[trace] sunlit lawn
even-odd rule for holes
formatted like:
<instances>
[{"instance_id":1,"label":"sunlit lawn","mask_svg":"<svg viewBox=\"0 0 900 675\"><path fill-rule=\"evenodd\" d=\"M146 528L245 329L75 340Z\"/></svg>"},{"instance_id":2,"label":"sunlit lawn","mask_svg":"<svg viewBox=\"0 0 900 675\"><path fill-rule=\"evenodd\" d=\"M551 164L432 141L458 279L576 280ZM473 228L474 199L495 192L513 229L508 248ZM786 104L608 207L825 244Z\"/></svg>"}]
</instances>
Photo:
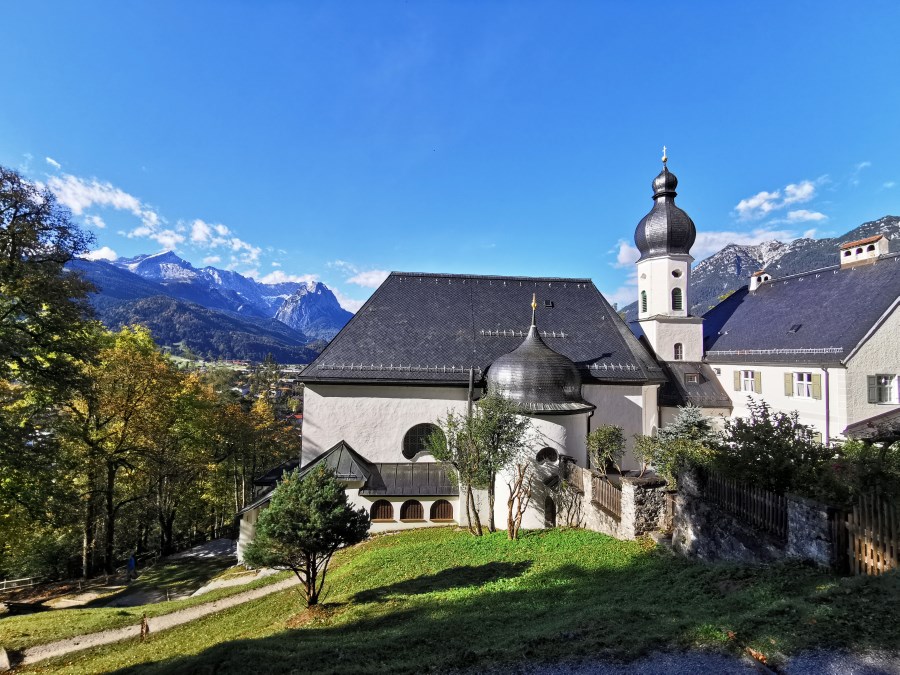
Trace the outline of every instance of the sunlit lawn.
<instances>
[{"instance_id":1,"label":"sunlit lawn","mask_svg":"<svg viewBox=\"0 0 900 675\"><path fill-rule=\"evenodd\" d=\"M320 610L306 612L297 589L281 592L149 638L146 642L128 641L46 663L43 667L54 672L104 672L123 668L142 673L350 672L355 673L439 672L458 667L473 669L579 657L632 658L651 650L698 646L737 652L749 646L773 659L813 646L894 647L900 644L900 581L897 577L842 579L805 565L787 565L763 568L696 564L659 551L647 542L623 542L579 529L527 533L522 541L508 542L503 532L480 539L446 527L383 536L341 554Z\"/></svg>"}]
</instances>

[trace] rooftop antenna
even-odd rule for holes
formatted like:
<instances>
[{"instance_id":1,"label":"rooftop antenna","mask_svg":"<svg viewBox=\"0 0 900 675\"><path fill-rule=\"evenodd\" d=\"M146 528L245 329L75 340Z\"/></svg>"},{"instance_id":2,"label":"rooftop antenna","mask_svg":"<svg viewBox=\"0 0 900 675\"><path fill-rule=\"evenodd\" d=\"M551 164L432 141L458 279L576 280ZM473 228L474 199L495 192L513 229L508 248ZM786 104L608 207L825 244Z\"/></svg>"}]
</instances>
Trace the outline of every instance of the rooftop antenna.
<instances>
[{"instance_id":1,"label":"rooftop antenna","mask_svg":"<svg viewBox=\"0 0 900 675\"><path fill-rule=\"evenodd\" d=\"M533 297L531 305L532 309L532 327L536 326L535 318L537 305L536 300L536 293L533 293Z\"/></svg>"}]
</instances>

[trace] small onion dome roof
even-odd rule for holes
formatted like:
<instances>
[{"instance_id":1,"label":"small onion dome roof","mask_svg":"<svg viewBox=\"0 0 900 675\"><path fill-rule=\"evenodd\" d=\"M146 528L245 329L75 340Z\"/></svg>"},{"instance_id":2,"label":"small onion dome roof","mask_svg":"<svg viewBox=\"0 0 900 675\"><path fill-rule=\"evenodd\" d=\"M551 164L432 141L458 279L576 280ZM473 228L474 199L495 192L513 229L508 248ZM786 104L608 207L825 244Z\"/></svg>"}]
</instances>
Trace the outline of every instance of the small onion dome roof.
<instances>
[{"instance_id":1,"label":"small onion dome roof","mask_svg":"<svg viewBox=\"0 0 900 675\"><path fill-rule=\"evenodd\" d=\"M490 366L487 373L487 388L489 392L498 392L517 403L525 412L541 414L569 414L593 410L594 406L584 401L581 396L581 376L576 366L571 360L548 347L540 336L536 326L532 325L523 343L511 352L495 360Z\"/></svg>"},{"instance_id":2,"label":"small onion dome roof","mask_svg":"<svg viewBox=\"0 0 900 675\"><path fill-rule=\"evenodd\" d=\"M690 249L696 238L696 228L690 217L673 202L676 195L677 177L664 166L663 170L653 181L653 198L655 202L650 212L639 222L634 235L635 244L640 252L640 261L647 258L674 254L689 255Z\"/></svg>"}]
</instances>

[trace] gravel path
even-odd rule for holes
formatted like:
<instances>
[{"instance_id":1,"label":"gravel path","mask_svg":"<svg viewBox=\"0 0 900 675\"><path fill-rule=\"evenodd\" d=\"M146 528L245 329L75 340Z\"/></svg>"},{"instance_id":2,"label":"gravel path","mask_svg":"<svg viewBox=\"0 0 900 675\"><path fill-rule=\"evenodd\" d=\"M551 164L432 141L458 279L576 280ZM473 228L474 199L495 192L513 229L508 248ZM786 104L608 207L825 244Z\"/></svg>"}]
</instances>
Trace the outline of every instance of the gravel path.
<instances>
[{"instance_id":1,"label":"gravel path","mask_svg":"<svg viewBox=\"0 0 900 675\"><path fill-rule=\"evenodd\" d=\"M295 576L280 582L204 604L147 619L151 633L162 631L255 599L289 588L299 583ZM90 648L140 636L140 623L126 627L89 634L36 646L25 650L22 654L21 664L30 664L50 658Z\"/></svg>"}]
</instances>

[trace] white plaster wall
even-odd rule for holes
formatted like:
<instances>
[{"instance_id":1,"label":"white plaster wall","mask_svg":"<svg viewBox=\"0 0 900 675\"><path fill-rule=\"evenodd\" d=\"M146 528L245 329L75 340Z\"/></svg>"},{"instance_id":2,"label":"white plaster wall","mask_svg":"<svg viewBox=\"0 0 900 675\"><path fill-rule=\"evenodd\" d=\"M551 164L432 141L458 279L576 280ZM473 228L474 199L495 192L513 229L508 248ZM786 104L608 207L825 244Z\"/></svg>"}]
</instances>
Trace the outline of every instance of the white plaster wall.
<instances>
[{"instance_id":1,"label":"white plaster wall","mask_svg":"<svg viewBox=\"0 0 900 675\"><path fill-rule=\"evenodd\" d=\"M654 351L664 361L674 361L674 346L677 342L683 345L683 361L699 361L703 359L702 324L699 320L682 321L661 319L650 319L640 321L640 325Z\"/></svg>"},{"instance_id":2,"label":"white plaster wall","mask_svg":"<svg viewBox=\"0 0 900 675\"><path fill-rule=\"evenodd\" d=\"M717 377L734 404L733 417L749 417L748 398L765 400L773 410L788 413L797 411L800 422L814 427L825 440L826 434L826 381L825 372L820 366L802 365L761 365L749 363L739 364L722 364L710 360L710 366L721 371ZM846 369L839 367L828 367L830 397L829 402L829 431L831 440L837 439L847 424ZM784 396L784 373L807 372L822 375L822 399ZM743 370L751 370L761 373L762 393L754 393L734 390L734 372Z\"/></svg>"},{"instance_id":3,"label":"white plaster wall","mask_svg":"<svg viewBox=\"0 0 900 675\"><path fill-rule=\"evenodd\" d=\"M246 546L255 538L256 526L261 509L257 508L242 514L239 520L239 529L237 545L237 561L239 564L243 563L243 556Z\"/></svg>"},{"instance_id":4,"label":"white plaster wall","mask_svg":"<svg viewBox=\"0 0 900 675\"><path fill-rule=\"evenodd\" d=\"M420 423L434 423L451 409L461 412L466 411L468 390L464 387L386 386L307 384L304 390L304 416L302 458L304 465L342 440L371 462L391 462L406 461L401 452L403 438L411 427ZM433 461L432 456L418 456L414 461Z\"/></svg>"},{"instance_id":5,"label":"white plaster wall","mask_svg":"<svg viewBox=\"0 0 900 675\"><path fill-rule=\"evenodd\" d=\"M626 454L622 462L624 470L640 468L631 451L634 434L652 434L657 424L657 385L646 386L638 385L607 385L584 385L582 394L585 400L597 406L590 420L590 430L606 424L616 425L622 427L626 442Z\"/></svg>"},{"instance_id":6,"label":"white plaster wall","mask_svg":"<svg viewBox=\"0 0 900 675\"><path fill-rule=\"evenodd\" d=\"M900 308L895 308L880 326L848 361L847 366L847 423L853 423L898 407L896 404L868 404L867 375L892 374L900 376Z\"/></svg>"},{"instance_id":7,"label":"white plaster wall","mask_svg":"<svg viewBox=\"0 0 900 675\"><path fill-rule=\"evenodd\" d=\"M656 315L687 316L687 311L690 306L689 297L690 264L693 259L689 256L675 255L666 257L650 258L637 263L638 283L638 309L640 319ZM677 287L681 288L683 296L683 310L675 312L671 308L671 290ZM648 299L648 312L641 312L640 291L646 291ZM681 274L680 278L672 276L672 272L678 270Z\"/></svg>"}]
</instances>

